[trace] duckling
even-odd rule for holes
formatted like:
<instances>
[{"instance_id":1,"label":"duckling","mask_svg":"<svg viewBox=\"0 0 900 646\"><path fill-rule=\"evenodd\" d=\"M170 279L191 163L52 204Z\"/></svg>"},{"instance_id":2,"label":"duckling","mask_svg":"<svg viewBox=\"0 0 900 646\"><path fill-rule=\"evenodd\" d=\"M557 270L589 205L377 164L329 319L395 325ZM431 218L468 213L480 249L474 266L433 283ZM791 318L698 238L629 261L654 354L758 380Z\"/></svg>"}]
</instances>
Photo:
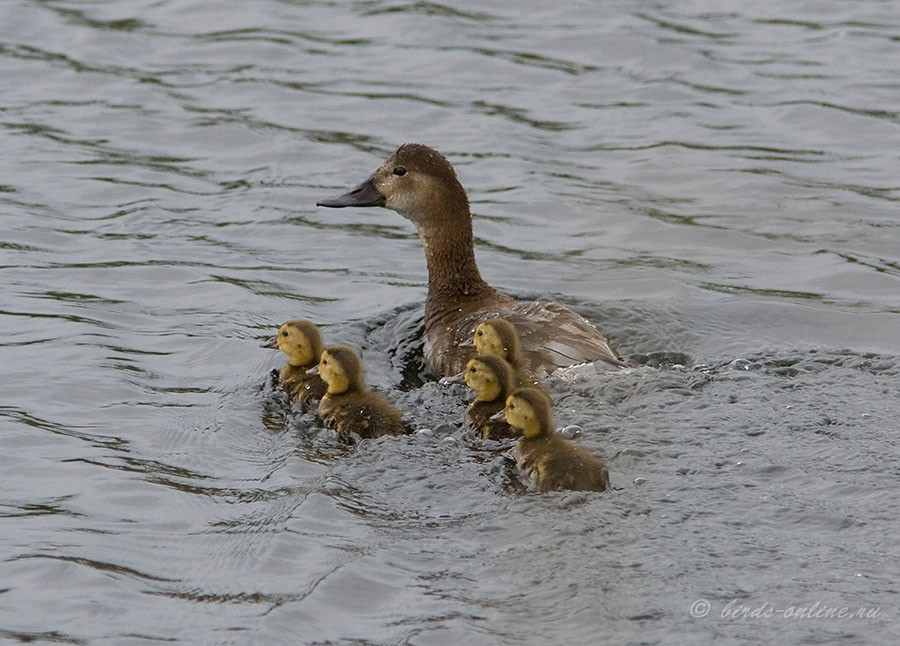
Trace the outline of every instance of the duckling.
<instances>
[{"instance_id":1,"label":"duckling","mask_svg":"<svg viewBox=\"0 0 900 646\"><path fill-rule=\"evenodd\" d=\"M506 359L491 355L482 355L470 359L463 374L464 381L475 393L475 398L466 408L464 419L465 430L484 439L499 439L515 437L515 432L505 420L491 420L492 416L503 410L506 398L511 391L513 372Z\"/></svg>"},{"instance_id":2,"label":"duckling","mask_svg":"<svg viewBox=\"0 0 900 646\"><path fill-rule=\"evenodd\" d=\"M363 438L372 438L384 435L399 435L407 432L400 411L380 395L365 389L363 364L357 352L348 346L336 345L323 350L318 365L318 373L328 387L319 404L318 413L324 426L334 429L343 439L349 440L356 436Z\"/></svg>"},{"instance_id":3,"label":"duckling","mask_svg":"<svg viewBox=\"0 0 900 646\"><path fill-rule=\"evenodd\" d=\"M522 436L513 450L518 466L541 491L568 490L603 491L610 487L608 470L604 461L555 433L550 398L539 389L526 388L517 390L507 397L503 415L510 425L521 432Z\"/></svg>"},{"instance_id":4,"label":"duckling","mask_svg":"<svg viewBox=\"0 0 900 646\"><path fill-rule=\"evenodd\" d=\"M512 323L519 332L526 366L534 374L550 373L561 367L590 362L610 369L624 366L603 335L589 322L567 307L550 301L519 301L497 291L482 278L475 259L471 216L468 198L451 165L442 154L422 144L408 143L399 147L365 182L343 195L318 201L316 205L335 208L377 206L392 209L413 223L424 246L428 272L428 293L425 305L425 357L438 377L455 375L463 370L472 353L465 343L472 336L478 322L500 316Z\"/></svg>"},{"instance_id":5,"label":"duckling","mask_svg":"<svg viewBox=\"0 0 900 646\"><path fill-rule=\"evenodd\" d=\"M299 319L286 322L280 326L275 337L261 346L268 348L276 348L288 355L289 359L280 370L279 379L283 389L289 398L299 403L301 410L307 411L325 394L326 385L317 374L308 374L308 370L316 365L323 348L322 337L318 327L308 320Z\"/></svg>"},{"instance_id":6,"label":"duckling","mask_svg":"<svg viewBox=\"0 0 900 646\"><path fill-rule=\"evenodd\" d=\"M524 365L518 333L513 325L503 318L491 318L478 324L475 330L473 340L476 351L479 355L491 355L500 357L506 360L514 372L515 386L520 387L541 386L535 377Z\"/></svg>"}]
</instances>

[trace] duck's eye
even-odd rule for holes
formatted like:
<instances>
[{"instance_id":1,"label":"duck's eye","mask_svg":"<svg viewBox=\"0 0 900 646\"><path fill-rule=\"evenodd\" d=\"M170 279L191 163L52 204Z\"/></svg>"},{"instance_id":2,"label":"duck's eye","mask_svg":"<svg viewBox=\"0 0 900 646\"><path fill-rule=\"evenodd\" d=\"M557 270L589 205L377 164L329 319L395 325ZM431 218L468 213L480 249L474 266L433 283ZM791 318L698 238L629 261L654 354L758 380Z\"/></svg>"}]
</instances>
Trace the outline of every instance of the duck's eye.
<instances>
[{"instance_id":1,"label":"duck's eye","mask_svg":"<svg viewBox=\"0 0 900 646\"><path fill-rule=\"evenodd\" d=\"M482 329L478 329L477 331L476 329L476 336L482 337L484 335L484 331Z\"/></svg>"},{"instance_id":2,"label":"duck's eye","mask_svg":"<svg viewBox=\"0 0 900 646\"><path fill-rule=\"evenodd\" d=\"M396 166L392 171L394 175L399 176L403 176L407 173L407 169L405 167L401 166Z\"/></svg>"},{"instance_id":3,"label":"duck's eye","mask_svg":"<svg viewBox=\"0 0 900 646\"><path fill-rule=\"evenodd\" d=\"M471 366L469 370L469 372L474 373L478 372L476 366Z\"/></svg>"},{"instance_id":4,"label":"duck's eye","mask_svg":"<svg viewBox=\"0 0 900 646\"><path fill-rule=\"evenodd\" d=\"M281 334L283 337L287 337L288 335L288 331L286 330L282 330Z\"/></svg>"}]
</instances>

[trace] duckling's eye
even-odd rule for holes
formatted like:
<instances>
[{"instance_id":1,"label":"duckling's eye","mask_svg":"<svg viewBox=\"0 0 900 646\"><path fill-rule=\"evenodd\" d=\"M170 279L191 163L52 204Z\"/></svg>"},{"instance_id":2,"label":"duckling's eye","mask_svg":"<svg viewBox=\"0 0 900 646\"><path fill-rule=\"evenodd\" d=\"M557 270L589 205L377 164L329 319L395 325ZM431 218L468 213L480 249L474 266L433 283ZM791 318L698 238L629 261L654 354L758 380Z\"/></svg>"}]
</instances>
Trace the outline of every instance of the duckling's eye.
<instances>
[{"instance_id":1,"label":"duckling's eye","mask_svg":"<svg viewBox=\"0 0 900 646\"><path fill-rule=\"evenodd\" d=\"M476 336L482 337L484 335L484 331L482 329L478 329L477 331L476 329Z\"/></svg>"},{"instance_id":2,"label":"duckling's eye","mask_svg":"<svg viewBox=\"0 0 900 646\"><path fill-rule=\"evenodd\" d=\"M288 331L286 330L282 330L281 334L283 337L287 337L288 335Z\"/></svg>"},{"instance_id":3,"label":"duckling's eye","mask_svg":"<svg viewBox=\"0 0 900 646\"><path fill-rule=\"evenodd\" d=\"M396 166L392 171L394 175L399 176L403 176L407 173L407 169L405 167L401 166Z\"/></svg>"},{"instance_id":4,"label":"duckling's eye","mask_svg":"<svg viewBox=\"0 0 900 646\"><path fill-rule=\"evenodd\" d=\"M476 366L471 366L469 370L472 373L476 373L477 371L477 370Z\"/></svg>"}]
</instances>

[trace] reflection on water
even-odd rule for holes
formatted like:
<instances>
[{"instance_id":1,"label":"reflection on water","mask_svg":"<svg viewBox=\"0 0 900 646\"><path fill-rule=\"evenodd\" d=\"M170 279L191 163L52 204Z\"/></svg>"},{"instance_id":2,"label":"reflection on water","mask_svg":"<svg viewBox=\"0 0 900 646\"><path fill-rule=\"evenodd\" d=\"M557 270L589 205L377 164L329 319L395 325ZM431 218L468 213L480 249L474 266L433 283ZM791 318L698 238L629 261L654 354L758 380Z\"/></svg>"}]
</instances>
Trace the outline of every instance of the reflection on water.
<instances>
[{"instance_id":1,"label":"reflection on water","mask_svg":"<svg viewBox=\"0 0 900 646\"><path fill-rule=\"evenodd\" d=\"M197 0L152 3L9 3L0 22L0 69L5 80L0 132L1 361L7 372L0 409L0 637L12 642L406 644L797 642L890 643L900 637L890 608L897 577L895 443L900 246L895 55L900 15L891 3L693 3L591 7L569 1L551 5L267 2L232 8ZM553 296L595 321L636 368L600 378L588 371L548 381L558 424L583 427L577 442L609 461L614 491L536 495L524 488L504 444L467 441L459 429L466 393L435 383L422 359L422 309L426 277L421 244L408 222L386 210L320 210L314 201L356 182L399 144L414 139L445 152L471 195L479 266L489 282L521 297ZM282 356L257 347L284 320L301 317L321 323L327 340L361 348L369 383L401 405L421 433L348 447L291 408L269 379ZM864 620L789 620L785 608L814 605L882 608ZM780 611L766 620L730 618L724 610L733 602ZM710 613L691 614L702 599Z\"/></svg>"}]
</instances>

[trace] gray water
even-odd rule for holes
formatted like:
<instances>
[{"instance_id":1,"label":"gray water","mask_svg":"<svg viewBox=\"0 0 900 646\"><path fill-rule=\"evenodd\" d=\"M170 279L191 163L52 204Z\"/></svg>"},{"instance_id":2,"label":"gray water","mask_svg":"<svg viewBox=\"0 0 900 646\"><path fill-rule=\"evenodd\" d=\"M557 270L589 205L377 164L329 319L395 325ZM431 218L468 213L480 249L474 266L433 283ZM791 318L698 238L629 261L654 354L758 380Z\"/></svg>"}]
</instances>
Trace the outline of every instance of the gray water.
<instances>
[{"instance_id":1,"label":"gray water","mask_svg":"<svg viewBox=\"0 0 900 646\"><path fill-rule=\"evenodd\" d=\"M29 1L0 3L0 313L3 384L0 414L0 637L4 643L120 644L499 645L516 644L887 644L900 640L900 496L897 437L900 414L900 5L893 2L414 2ZM421 247L410 224L386 209L317 210L314 201L361 182L399 143L424 142L447 154L470 193L481 272L491 283L517 296L561 299L601 327L635 370L549 383L559 425L582 425L578 443L609 461L615 492L531 493L519 482L504 446L467 442L458 431L465 392L436 384L422 365L421 330L426 275ZM397 402L423 434L345 446L284 403L269 378L283 357L258 345L284 320L301 317L321 322L327 338L361 348L371 384Z\"/></svg>"}]
</instances>

